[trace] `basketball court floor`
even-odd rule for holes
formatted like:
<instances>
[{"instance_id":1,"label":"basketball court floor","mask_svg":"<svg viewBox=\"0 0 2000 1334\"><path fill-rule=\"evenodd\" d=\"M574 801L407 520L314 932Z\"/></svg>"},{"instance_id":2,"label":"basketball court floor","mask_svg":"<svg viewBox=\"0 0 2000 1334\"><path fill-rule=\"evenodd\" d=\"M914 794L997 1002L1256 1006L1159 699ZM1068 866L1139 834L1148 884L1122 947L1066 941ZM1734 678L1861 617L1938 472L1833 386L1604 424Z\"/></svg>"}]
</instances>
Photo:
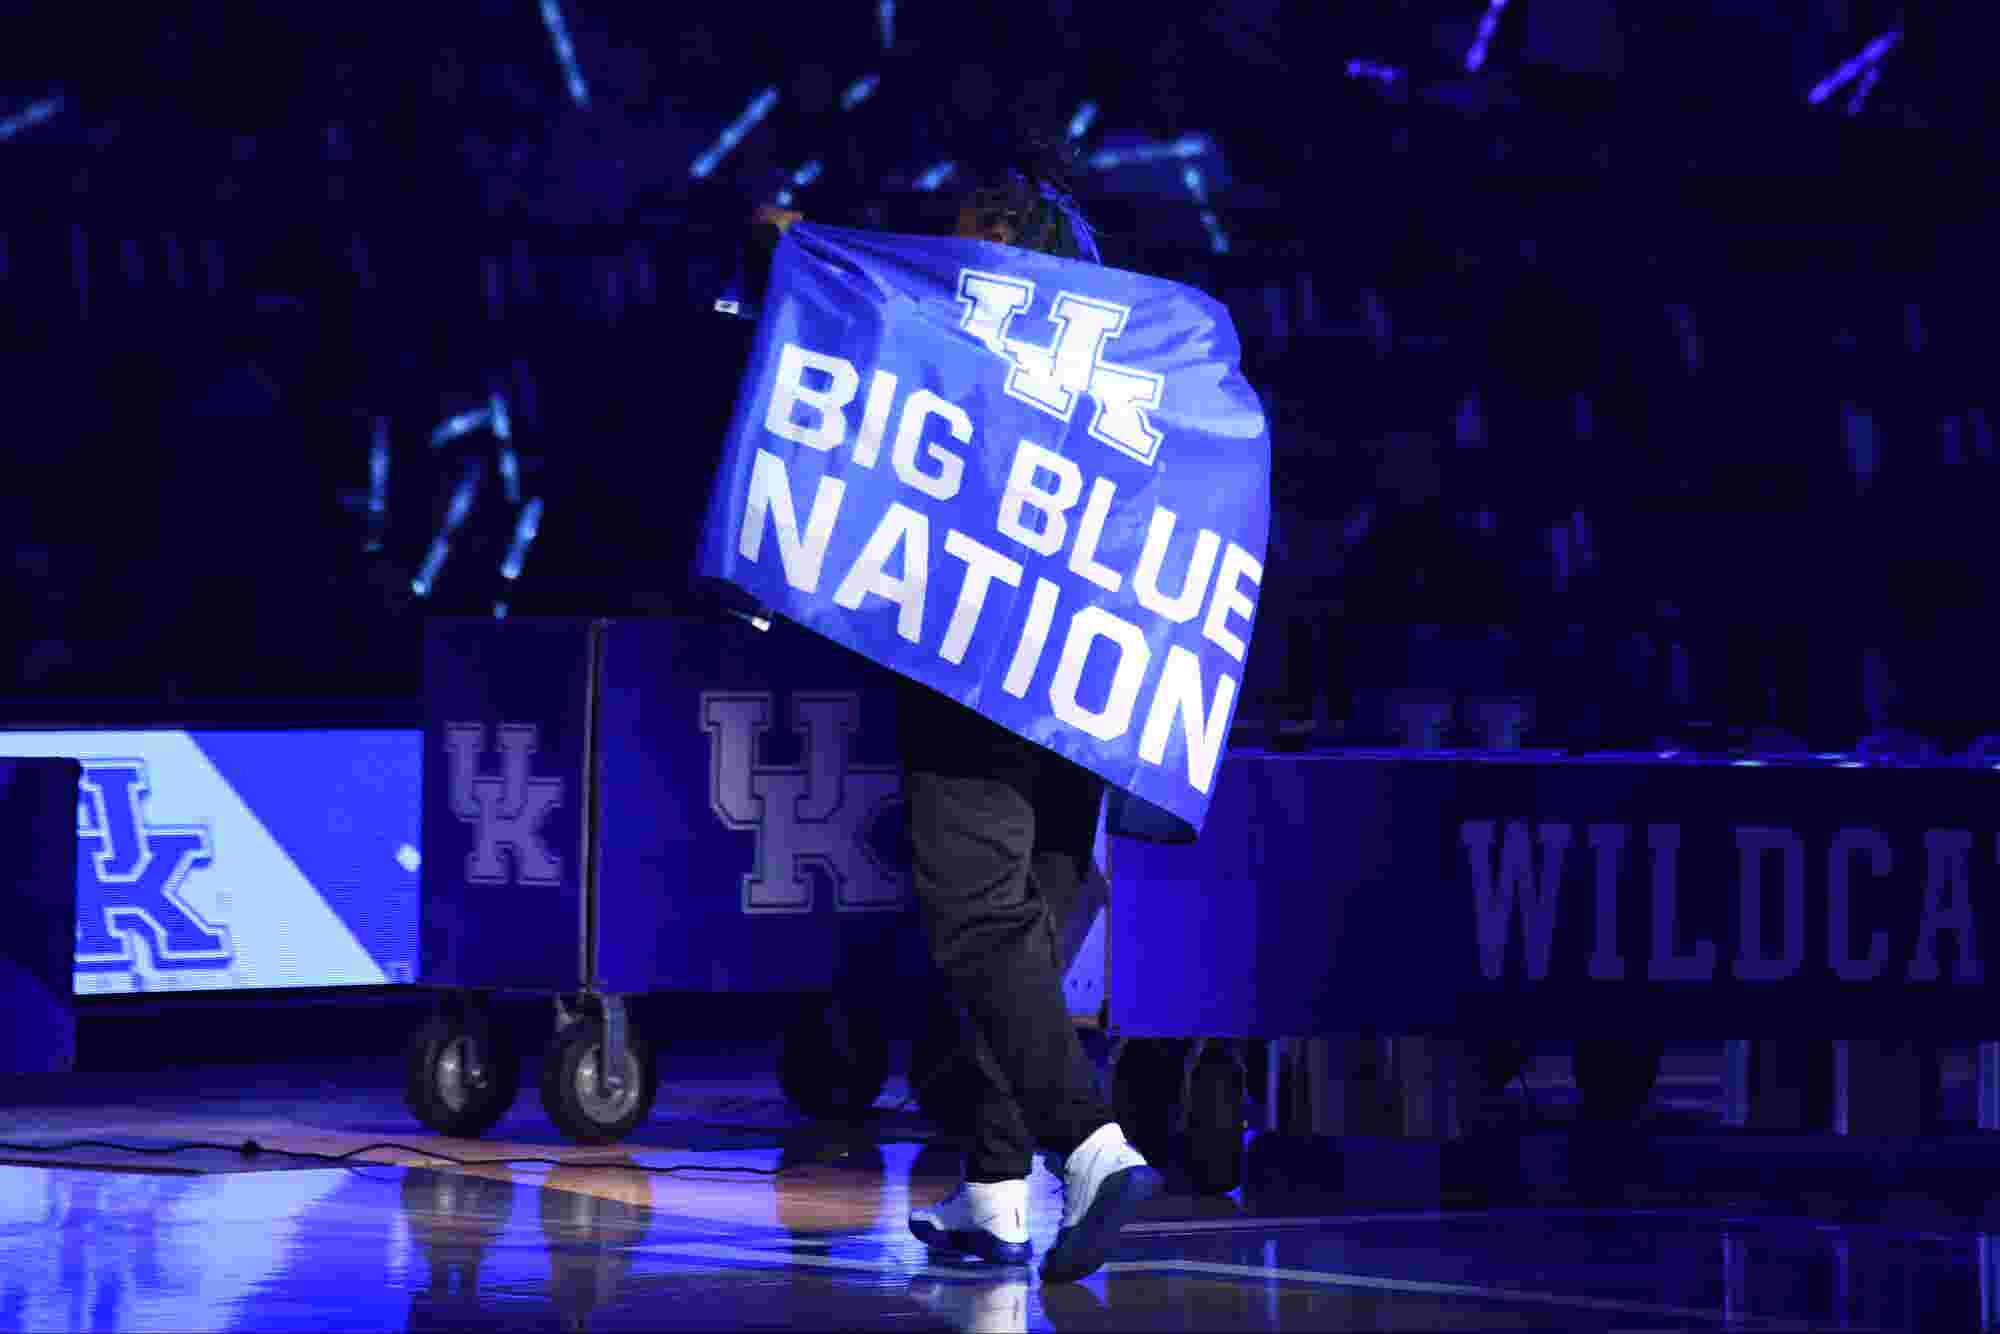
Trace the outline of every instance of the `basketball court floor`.
<instances>
[{"instance_id":1,"label":"basketball court floor","mask_svg":"<svg viewBox=\"0 0 2000 1334\"><path fill-rule=\"evenodd\" d=\"M233 1072L218 1077L74 1075L43 1098L27 1087L0 1117L0 1331L897 1329L902 1330L1974 1330L1994 1327L1996 1258L1977 1181L1953 1208L1915 1192L1863 1202L1830 1197L1733 1198L1672 1207L1368 1209L1306 1181L1255 1180L1229 1197L1163 1197L1129 1233L1116 1260L1082 1284L1043 1286L1034 1274L929 1255L905 1230L906 1211L949 1190L958 1160L909 1114L890 1110L863 1131L800 1124L764 1083L686 1082L670 1088L634 1142L606 1150L566 1145L529 1096L489 1138L457 1142L419 1132L389 1078L362 1080L351 1071ZM1037 1169L1035 1244L1050 1242L1061 1206L1055 1179Z\"/></svg>"}]
</instances>

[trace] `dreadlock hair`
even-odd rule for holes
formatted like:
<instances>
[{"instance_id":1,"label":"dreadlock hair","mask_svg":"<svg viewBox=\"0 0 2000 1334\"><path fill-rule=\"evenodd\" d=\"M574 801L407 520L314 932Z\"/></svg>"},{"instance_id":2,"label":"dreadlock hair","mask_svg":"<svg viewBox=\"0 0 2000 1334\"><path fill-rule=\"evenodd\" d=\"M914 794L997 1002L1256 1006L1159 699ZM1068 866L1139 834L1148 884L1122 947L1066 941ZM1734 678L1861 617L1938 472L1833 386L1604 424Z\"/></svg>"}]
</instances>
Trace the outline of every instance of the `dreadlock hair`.
<instances>
[{"instance_id":1,"label":"dreadlock hair","mask_svg":"<svg viewBox=\"0 0 2000 1334\"><path fill-rule=\"evenodd\" d=\"M1010 146L980 162L968 176L959 202L972 210L981 231L1004 223L1012 230L1016 247L1064 258L1085 258L1073 226L1060 208L1044 195L1044 187L1073 198L1079 160L1073 147L1065 140L1041 133L1027 133Z\"/></svg>"}]
</instances>

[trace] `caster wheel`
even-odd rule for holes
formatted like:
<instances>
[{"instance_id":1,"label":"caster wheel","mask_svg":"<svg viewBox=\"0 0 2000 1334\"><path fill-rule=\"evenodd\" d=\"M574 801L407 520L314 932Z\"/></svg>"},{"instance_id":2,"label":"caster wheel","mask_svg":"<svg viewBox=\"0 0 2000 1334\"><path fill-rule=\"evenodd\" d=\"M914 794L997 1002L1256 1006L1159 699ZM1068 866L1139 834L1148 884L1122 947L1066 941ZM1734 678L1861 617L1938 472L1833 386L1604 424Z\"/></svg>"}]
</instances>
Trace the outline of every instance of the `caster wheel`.
<instances>
[{"instance_id":1,"label":"caster wheel","mask_svg":"<svg viewBox=\"0 0 2000 1334\"><path fill-rule=\"evenodd\" d=\"M1199 1062L1191 1075L1186 1119L1188 1124L1186 1163L1191 1185L1198 1195L1224 1195L1242 1185L1244 1174L1244 1078L1234 1060L1212 1051Z\"/></svg>"},{"instance_id":2,"label":"caster wheel","mask_svg":"<svg viewBox=\"0 0 2000 1334\"><path fill-rule=\"evenodd\" d=\"M604 1027L602 1019L591 1017L573 1021L554 1034L545 1050L541 1076L541 1095L544 1109L557 1128L574 1143L592 1145L610 1144L626 1138L651 1112L657 1093L658 1074L650 1044L628 1026L622 1085L615 1089L599 1087L599 1072L604 1053Z\"/></svg>"},{"instance_id":3,"label":"caster wheel","mask_svg":"<svg viewBox=\"0 0 2000 1334\"><path fill-rule=\"evenodd\" d=\"M415 1032L407 1048L405 1102L419 1122L440 1134L473 1139L492 1129L508 1112L519 1090L520 1068L517 1051L499 1037L488 1015L469 1006L463 1015L441 1012L428 1018Z\"/></svg>"},{"instance_id":4,"label":"caster wheel","mask_svg":"<svg viewBox=\"0 0 2000 1334\"><path fill-rule=\"evenodd\" d=\"M801 1114L816 1120L862 1120L871 1115L889 1075L889 1043L879 1018L856 1006L830 999L808 1003L786 1031L778 1065L779 1084L786 1097Z\"/></svg>"}]
</instances>

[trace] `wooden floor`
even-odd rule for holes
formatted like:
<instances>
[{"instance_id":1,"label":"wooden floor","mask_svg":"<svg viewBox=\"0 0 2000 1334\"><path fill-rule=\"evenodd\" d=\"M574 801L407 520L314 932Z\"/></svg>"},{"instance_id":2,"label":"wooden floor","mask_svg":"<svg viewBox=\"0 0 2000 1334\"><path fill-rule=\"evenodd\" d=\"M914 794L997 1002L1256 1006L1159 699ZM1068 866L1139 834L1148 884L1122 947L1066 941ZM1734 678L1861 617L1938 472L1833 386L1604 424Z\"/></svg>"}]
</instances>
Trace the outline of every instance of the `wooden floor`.
<instances>
[{"instance_id":1,"label":"wooden floor","mask_svg":"<svg viewBox=\"0 0 2000 1334\"><path fill-rule=\"evenodd\" d=\"M906 1212L949 1191L959 1166L954 1151L913 1139L918 1123L891 1115L864 1134L801 1124L758 1084L682 1086L629 1146L588 1152L563 1145L528 1096L492 1138L470 1143L420 1135L392 1089L293 1075L237 1077L236 1088L158 1077L73 1077L60 1099L20 1094L0 1117L0 1138L18 1144L100 1137L130 1146L169 1148L177 1136L339 1152L386 1139L408 1146L351 1169L265 1156L77 1150L62 1167L18 1149L0 1169L0 1330L61 1331L698 1329L1193 1330L1971 1330L2000 1327L1994 1318L2000 1247L1978 1231L1891 1212L1848 1224L1790 1215L1784 1208L1395 1211L1344 1210L1322 1182L1268 1182L1222 1198L1165 1197L1128 1231L1117 1259L1083 1284L1043 1285L1033 1273L929 1254L907 1233ZM1033 1240L1045 1249L1061 1212L1056 1180L1036 1171ZM443 1160L528 1156L560 1163L457 1166Z\"/></svg>"}]
</instances>

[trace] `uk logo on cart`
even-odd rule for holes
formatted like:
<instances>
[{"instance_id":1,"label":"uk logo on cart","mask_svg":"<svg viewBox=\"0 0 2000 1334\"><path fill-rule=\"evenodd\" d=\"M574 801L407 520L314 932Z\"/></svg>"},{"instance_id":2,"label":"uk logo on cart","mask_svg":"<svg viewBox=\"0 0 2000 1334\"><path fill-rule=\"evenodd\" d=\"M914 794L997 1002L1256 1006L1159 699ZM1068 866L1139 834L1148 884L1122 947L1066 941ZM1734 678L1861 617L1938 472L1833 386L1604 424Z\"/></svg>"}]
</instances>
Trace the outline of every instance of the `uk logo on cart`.
<instances>
[{"instance_id":1,"label":"uk logo on cart","mask_svg":"<svg viewBox=\"0 0 2000 1334\"><path fill-rule=\"evenodd\" d=\"M144 963L163 973L226 969L236 958L228 929L210 922L184 895L190 875L212 864L213 848L207 825L150 824L146 807L152 788L147 763L139 759L91 759L85 766L79 789L78 834L86 890L78 903L76 969L85 973L128 973ZM142 961L135 953L142 941L151 957Z\"/></svg>"},{"instance_id":2,"label":"uk logo on cart","mask_svg":"<svg viewBox=\"0 0 2000 1334\"><path fill-rule=\"evenodd\" d=\"M565 783L561 778L534 776L533 765L539 746L539 728L536 724L503 723L491 732L485 723L451 723L444 730L449 763L451 808L456 817L474 830L474 846L466 861L466 878L469 884L487 886L522 885L553 886L561 882L562 861L548 846L544 830L550 815L563 804ZM497 773L488 771L489 739L497 741Z\"/></svg>"},{"instance_id":3,"label":"uk logo on cart","mask_svg":"<svg viewBox=\"0 0 2000 1334\"><path fill-rule=\"evenodd\" d=\"M908 861L899 767L854 763L851 748L860 728L861 698L857 692L803 692L790 695L784 718L799 755L798 763L769 763L770 743L780 720L780 698L769 692L708 692L700 698L700 723L710 739L710 806L726 827L756 834L753 867L742 880L742 908L748 914L811 913L820 881L829 884L837 912L894 911L909 903Z\"/></svg>"}]
</instances>

